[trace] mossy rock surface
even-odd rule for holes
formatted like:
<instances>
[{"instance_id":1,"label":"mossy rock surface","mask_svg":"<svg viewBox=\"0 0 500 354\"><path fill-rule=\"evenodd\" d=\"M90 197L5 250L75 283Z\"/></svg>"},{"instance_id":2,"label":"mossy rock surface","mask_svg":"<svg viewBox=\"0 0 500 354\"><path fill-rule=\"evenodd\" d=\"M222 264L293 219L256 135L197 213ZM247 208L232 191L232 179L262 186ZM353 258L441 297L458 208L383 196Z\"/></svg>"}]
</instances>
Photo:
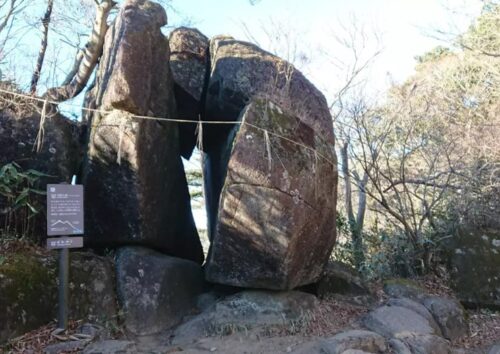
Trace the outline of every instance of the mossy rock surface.
<instances>
[{"instance_id":1,"label":"mossy rock surface","mask_svg":"<svg viewBox=\"0 0 500 354\"><path fill-rule=\"evenodd\" d=\"M32 255L15 254L6 256L0 267L0 302L2 310L0 314L0 341L16 336L51 321L54 317L57 292L56 287L56 276L54 260L50 258L32 256Z\"/></svg>"},{"instance_id":2,"label":"mossy rock surface","mask_svg":"<svg viewBox=\"0 0 500 354\"><path fill-rule=\"evenodd\" d=\"M420 301L426 294L426 290L421 287L415 282L409 279L403 278L392 278L384 281L383 289L386 294L392 297L397 298L408 298L413 300Z\"/></svg>"},{"instance_id":3,"label":"mossy rock surface","mask_svg":"<svg viewBox=\"0 0 500 354\"><path fill-rule=\"evenodd\" d=\"M484 307L496 309L500 309L500 230L492 229L473 229L469 228L460 230L456 233L447 246L448 246L448 261L450 272L451 284L461 302L469 307Z\"/></svg>"},{"instance_id":4,"label":"mossy rock surface","mask_svg":"<svg viewBox=\"0 0 500 354\"><path fill-rule=\"evenodd\" d=\"M57 315L57 258L56 253L48 254L34 254L29 252L4 255L0 264L0 339L0 343L53 321ZM70 319L83 319L95 321L106 321L114 318L117 312L117 308L114 287L114 279L112 263L107 259L88 253L71 253L70 284Z\"/></svg>"}]
</instances>

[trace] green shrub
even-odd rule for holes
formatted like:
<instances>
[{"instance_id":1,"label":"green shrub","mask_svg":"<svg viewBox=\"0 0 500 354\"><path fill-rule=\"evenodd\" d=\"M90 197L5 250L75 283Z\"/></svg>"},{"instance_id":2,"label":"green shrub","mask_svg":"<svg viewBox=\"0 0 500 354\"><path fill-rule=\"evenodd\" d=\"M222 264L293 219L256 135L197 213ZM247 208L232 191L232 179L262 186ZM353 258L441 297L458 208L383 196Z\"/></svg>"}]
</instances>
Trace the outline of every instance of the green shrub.
<instances>
[{"instance_id":1,"label":"green shrub","mask_svg":"<svg viewBox=\"0 0 500 354\"><path fill-rule=\"evenodd\" d=\"M6 235L21 237L26 236L33 237L36 218L43 210L43 205L39 196L46 195L45 191L39 189L40 178L49 176L36 170L30 169L24 171L16 162L12 162L5 165L0 168L0 228L2 231L2 238Z\"/></svg>"}]
</instances>

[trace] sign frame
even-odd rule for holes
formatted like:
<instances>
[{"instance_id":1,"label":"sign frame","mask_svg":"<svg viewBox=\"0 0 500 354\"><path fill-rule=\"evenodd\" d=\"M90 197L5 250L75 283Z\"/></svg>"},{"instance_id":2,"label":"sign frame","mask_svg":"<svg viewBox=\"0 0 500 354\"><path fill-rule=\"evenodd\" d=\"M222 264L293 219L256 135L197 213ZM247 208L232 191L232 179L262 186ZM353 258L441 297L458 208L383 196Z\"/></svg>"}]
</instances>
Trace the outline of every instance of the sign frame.
<instances>
[{"instance_id":1,"label":"sign frame","mask_svg":"<svg viewBox=\"0 0 500 354\"><path fill-rule=\"evenodd\" d=\"M57 184L47 184L47 236L59 236L84 235L84 192L83 185Z\"/></svg>"}]
</instances>

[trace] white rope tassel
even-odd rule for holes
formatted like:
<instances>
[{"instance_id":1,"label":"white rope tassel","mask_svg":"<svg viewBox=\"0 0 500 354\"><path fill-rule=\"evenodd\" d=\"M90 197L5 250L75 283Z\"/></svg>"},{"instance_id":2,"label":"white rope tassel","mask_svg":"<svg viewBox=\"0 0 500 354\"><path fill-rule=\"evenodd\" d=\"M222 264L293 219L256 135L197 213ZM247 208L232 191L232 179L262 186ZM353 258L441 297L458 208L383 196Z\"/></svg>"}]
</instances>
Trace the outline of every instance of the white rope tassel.
<instances>
[{"instance_id":1,"label":"white rope tassel","mask_svg":"<svg viewBox=\"0 0 500 354\"><path fill-rule=\"evenodd\" d=\"M318 154L316 150L314 150L314 156L315 158L313 164L314 182L315 199L316 197L317 199L317 195L318 177Z\"/></svg>"},{"instance_id":2,"label":"white rope tassel","mask_svg":"<svg viewBox=\"0 0 500 354\"><path fill-rule=\"evenodd\" d=\"M246 125L265 132L265 134L271 135L278 139L285 141L313 152L320 158L325 161L335 169L337 169L336 163L326 156L318 152L314 149L298 141L293 140L289 138L273 132L269 132L265 129L245 121L204 121L200 120L197 122L192 120L178 119L174 119L166 117L158 117L134 115L130 114L127 116L131 119L151 120L189 124L198 124L198 131L201 132L198 137L199 141L199 146L203 147L202 140L202 124L229 125ZM76 107L86 112L93 112L105 115L109 114L113 111L108 110L104 110L82 107L80 105L70 104L66 102L60 102L49 100L46 98L40 98L0 88L0 93L3 93L17 97L21 97L32 101L43 102L45 107L47 104L56 105L63 104L72 107ZM43 138L44 129L42 125L41 133ZM499 125L493 124L490 126L497 126ZM112 126L119 126L117 123ZM0 96L0 100L5 99ZM46 108L43 113L46 114ZM44 140L40 139L40 143ZM93 127L97 125L92 125Z\"/></svg>"},{"instance_id":3,"label":"white rope tassel","mask_svg":"<svg viewBox=\"0 0 500 354\"><path fill-rule=\"evenodd\" d=\"M125 128L126 119L125 121L125 119L121 122L120 126L119 137L118 149L117 156L117 161L116 161L118 165L122 165L121 164L122 145Z\"/></svg>"},{"instance_id":4,"label":"white rope tassel","mask_svg":"<svg viewBox=\"0 0 500 354\"><path fill-rule=\"evenodd\" d=\"M197 147L200 152L203 151L203 125L201 120L200 120L197 126L196 132L197 134Z\"/></svg>"},{"instance_id":5,"label":"white rope tassel","mask_svg":"<svg viewBox=\"0 0 500 354\"><path fill-rule=\"evenodd\" d=\"M271 173L272 168L272 164L271 147L269 135L267 130L264 130L265 143L266 147L267 156L268 162L268 172Z\"/></svg>"},{"instance_id":6,"label":"white rope tassel","mask_svg":"<svg viewBox=\"0 0 500 354\"><path fill-rule=\"evenodd\" d=\"M39 126L39 128L35 141L33 148L33 151L37 151L35 152L39 154L43 146L44 135L45 133L44 128L46 117L46 107L47 109L48 100L46 99L43 104Z\"/></svg>"}]
</instances>

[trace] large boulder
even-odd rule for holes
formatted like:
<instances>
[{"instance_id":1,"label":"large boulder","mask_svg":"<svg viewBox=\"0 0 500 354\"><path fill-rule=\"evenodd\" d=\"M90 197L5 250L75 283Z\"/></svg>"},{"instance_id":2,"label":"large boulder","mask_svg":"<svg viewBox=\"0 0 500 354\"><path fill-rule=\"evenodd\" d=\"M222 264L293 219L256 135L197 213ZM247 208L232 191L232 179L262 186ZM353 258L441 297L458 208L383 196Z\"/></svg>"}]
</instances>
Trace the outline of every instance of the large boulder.
<instances>
[{"instance_id":1,"label":"large boulder","mask_svg":"<svg viewBox=\"0 0 500 354\"><path fill-rule=\"evenodd\" d=\"M90 99L97 108L112 112L107 114L94 114L90 122L91 128L89 139L88 159L85 171L87 228L90 244L99 247L114 247L127 244L143 245L158 249L172 255L202 263L203 253L190 208L190 199L180 154L177 124L158 120L133 118L129 115L175 118L175 105L172 75L168 64L169 56L169 43L160 30L167 22L165 11L160 5L146 0L128 0L122 6L113 25L108 30L95 87Z\"/></svg>"},{"instance_id":2,"label":"large boulder","mask_svg":"<svg viewBox=\"0 0 500 354\"><path fill-rule=\"evenodd\" d=\"M449 239L447 245L451 284L459 299L465 306L474 307L484 307L496 309L500 309L500 230L489 228L481 228L469 227L458 230L453 237Z\"/></svg>"},{"instance_id":3,"label":"large boulder","mask_svg":"<svg viewBox=\"0 0 500 354\"><path fill-rule=\"evenodd\" d=\"M196 310L196 300L203 288L204 278L201 266L191 261L163 255L157 252L141 247L125 247L118 251L116 262L117 266L117 282L118 296L124 312L125 327L135 334L142 335L153 334L172 327L180 323L183 317Z\"/></svg>"},{"instance_id":4,"label":"large boulder","mask_svg":"<svg viewBox=\"0 0 500 354\"><path fill-rule=\"evenodd\" d=\"M319 278L335 243L335 215L337 175L333 147L333 132L329 140L319 132L315 121L310 122L284 110L269 100L255 100L245 108L240 118L242 124L235 126L223 144L219 145L218 168L224 163L226 172L214 169L213 150L208 151L205 162L206 194L209 216L210 237L212 242L205 275L209 281L243 287L278 289L290 289L313 282ZM220 196L217 191L221 182Z\"/></svg>"},{"instance_id":5,"label":"large boulder","mask_svg":"<svg viewBox=\"0 0 500 354\"><path fill-rule=\"evenodd\" d=\"M209 60L208 50L209 46L209 39L196 29L181 27L172 31L169 38L170 50L170 66L172 71L174 82L174 89L177 106L177 115L179 119L195 121L199 120L204 113L204 97ZM196 144L196 124L180 124L179 129L181 152L185 158L189 158Z\"/></svg>"},{"instance_id":6,"label":"large boulder","mask_svg":"<svg viewBox=\"0 0 500 354\"><path fill-rule=\"evenodd\" d=\"M0 313L0 343L46 324L56 317L57 301L57 260L54 254L41 254L23 251L6 254L0 261L0 302L2 306ZM76 320L86 319L94 322L99 321L106 322L114 320L118 312L115 291L115 284L113 268L109 259L89 253L71 253L70 259L69 298L69 318Z\"/></svg>"},{"instance_id":7,"label":"large boulder","mask_svg":"<svg viewBox=\"0 0 500 354\"><path fill-rule=\"evenodd\" d=\"M0 99L0 169L7 164L14 163L18 165L18 171L26 171L31 169L46 174L30 187L45 191L47 183L69 183L73 175L79 174L83 146L80 139L81 128L79 123L71 120L47 108L44 122L40 121L42 108L35 110L31 101L25 101L9 94L2 93ZM0 228L7 226L25 234L27 230L23 230L21 225L10 225L3 219L8 215L11 205L0 194ZM38 236L46 234L46 221L41 212L39 217L29 220L33 227L28 232ZM31 202L37 209L45 206L45 196L32 193ZM10 85L0 84L0 88L15 92L16 88ZM27 186L23 185L19 190ZM15 194L14 199L19 196Z\"/></svg>"}]
</instances>

